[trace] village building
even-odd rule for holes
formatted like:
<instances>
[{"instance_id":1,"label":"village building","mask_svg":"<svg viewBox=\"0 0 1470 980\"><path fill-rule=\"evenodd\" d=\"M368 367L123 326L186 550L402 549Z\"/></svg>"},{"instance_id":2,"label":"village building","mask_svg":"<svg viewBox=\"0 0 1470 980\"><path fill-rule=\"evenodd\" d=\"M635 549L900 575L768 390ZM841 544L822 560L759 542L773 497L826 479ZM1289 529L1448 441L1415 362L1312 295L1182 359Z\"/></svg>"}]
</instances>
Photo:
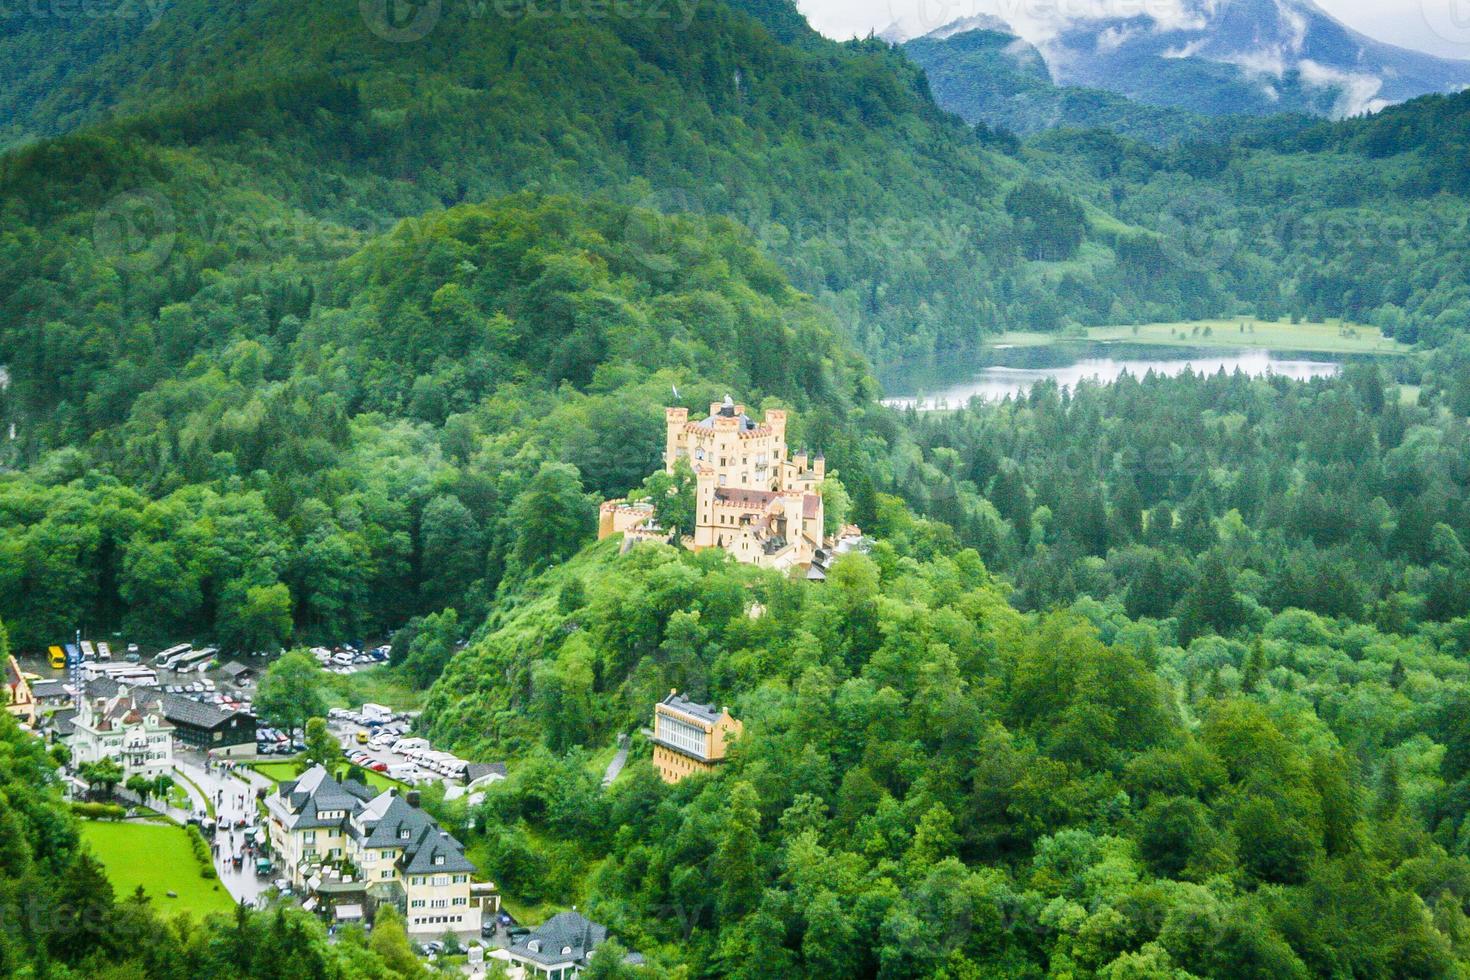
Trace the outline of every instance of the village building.
<instances>
[{"instance_id":1,"label":"village building","mask_svg":"<svg viewBox=\"0 0 1470 980\"><path fill-rule=\"evenodd\" d=\"M607 938L607 929L574 911L558 913L542 925L514 942L505 952L505 958L519 967L525 980L573 980L585 970L592 955Z\"/></svg>"},{"instance_id":2,"label":"village building","mask_svg":"<svg viewBox=\"0 0 1470 980\"><path fill-rule=\"evenodd\" d=\"M824 457L803 452L789 453L786 438L788 418L786 411L771 409L759 423L729 397L711 405L708 417L691 422L686 407L666 408L665 470L671 474L681 461L688 463L696 479L694 533L684 543L693 550L721 548L742 562L784 571L809 567L824 544L824 507L820 487L826 475ZM668 531L657 526L653 507L646 502L614 500L601 505L599 538L622 533L627 545L646 540L668 540Z\"/></svg>"},{"instance_id":3,"label":"village building","mask_svg":"<svg viewBox=\"0 0 1470 980\"><path fill-rule=\"evenodd\" d=\"M257 720L251 713L241 710L230 710L174 694L165 694L163 698L165 717L174 727L176 736L182 743L215 756L255 755L256 747Z\"/></svg>"},{"instance_id":4,"label":"village building","mask_svg":"<svg viewBox=\"0 0 1470 980\"><path fill-rule=\"evenodd\" d=\"M282 872L294 886L370 922L379 904L394 904L403 915L410 935L432 937L448 932L479 935L483 916L498 913L498 893L472 881L477 869L466 859L462 845L420 808L417 792L377 791L355 781L336 779L318 764L296 780L281 783L266 799L268 835Z\"/></svg>"},{"instance_id":5,"label":"village building","mask_svg":"<svg viewBox=\"0 0 1470 980\"><path fill-rule=\"evenodd\" d=\"M150 689L118 686L112 694L98 694L91 690L81 699L71 726L70 745L73 765L77 767L109 757L115 759L122 768L124 781L134 775L152 778L173 772L173 736L176 729L166 720L161 695Z\"/></svg>"},{"instance_id":6,"label":"village building","mask_svg":"<svg viewBox=\"0 0 1470 980\"><path fill-rule=\"evenodd\" d=\"M13 656L7 655L4 667L6 688L5 697L6 711L21 723L29 727L35 727L37 714L36 701L31 689L30 685Z\"/></svg>"},{"instance_id":7,"label":"village building","mask_svg":"<svg viewBox=\"0 0 1470 980\"><path fill-rule=\"evenodd\" d=\"M741 736L744 724L731 716L727 708L698 704L672 690L670 695L656 706L651 737L653 744L653 762L661 777L666 783L677 783L691 775L711 771L725 759L729 744Z\"/></svg>"}]
</instances>

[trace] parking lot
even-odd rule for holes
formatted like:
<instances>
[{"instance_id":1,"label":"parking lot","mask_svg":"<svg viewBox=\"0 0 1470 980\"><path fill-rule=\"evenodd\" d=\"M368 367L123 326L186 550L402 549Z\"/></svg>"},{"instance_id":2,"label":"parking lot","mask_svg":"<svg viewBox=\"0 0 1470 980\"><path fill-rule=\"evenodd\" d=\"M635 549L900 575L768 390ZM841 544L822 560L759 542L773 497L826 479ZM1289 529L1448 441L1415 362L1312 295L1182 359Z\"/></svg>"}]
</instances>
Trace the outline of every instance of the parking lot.
<instances>
[{"instance_id":1,"label":"parking lot","mask_svg":"<svg viewBox=\"0 0 1470 980\"><path fill-rule=\"evenodd\" d=\"M352 711L334 708L328 720L329 728L342 744L344 752L355 764L409 784L446 780L457 782L463 778L468 764L449 753L436 751L426 738L411 735L412 718L407 713Z\"/></svg>"}]
</instances>

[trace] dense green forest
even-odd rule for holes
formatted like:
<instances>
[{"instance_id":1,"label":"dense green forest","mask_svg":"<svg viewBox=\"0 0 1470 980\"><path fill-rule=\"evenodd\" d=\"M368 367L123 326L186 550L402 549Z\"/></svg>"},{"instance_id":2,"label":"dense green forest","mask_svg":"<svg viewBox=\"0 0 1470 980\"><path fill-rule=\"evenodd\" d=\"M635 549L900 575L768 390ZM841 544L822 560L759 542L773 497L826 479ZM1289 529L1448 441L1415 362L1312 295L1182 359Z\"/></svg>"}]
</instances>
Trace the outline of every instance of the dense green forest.
<instances>
[{"instance_id":1,"label":"dense green forest","mask_svg":"<svg viewBox=\"0 0 1470 980\"><path fill-rule=\"evenodd\" d=\"M533 909L579 904L670 976L1464 977L1470 970L1470 508L1470 261L1465 171L1470 95L1427 99L1338 125L1285 119L1165 141L1157 117L1085 102L1068 120L1127 128L1012 133L945 115L906 56L876 40L837 45L812 33L786 0L699 3L681 19L522 17L456 5L412 44L376 36L349 0L179 0L122 29L61 18L13 18L0 41L0 514L0 612L18 649L119 630L136 641L214 640L231 652L393 635L393 672L428 693L422 727L440 743L512 771L476 809L429 800L509 896ZM413 976L395 930L327 944L316 925L290 914L166 926L136 898L112 899L56 797L48 758L0 718L0 926L0 973L41 976ZM705 405L729 393L754 407L794 410L790 442L826 451L833 491L872 540L818 585L668 548L591 545L596 501L638 488L660 459L664 404ZM1226 377L1138 378L924 416L882 409L879 382L917 366L960 365L991 333L1235 314L1368 320L1421 351L1311 383ZM747 729L717 775L664 787L636 736L633 763L606 793L598 782L615 737L647 725L652 703L672 687L731 706Z\"/></svg>"},{"instance_id":2,"label":"dense green forest","mask_svg":"<svg viewBox=\"0 0 1470 980\"><path fill-rule=\"evenodd\" d=\"M257 192L278 206L292 224L318 218L349 229L383 230L402 217L522 190L616 193L621 199L662 210L727 214L758 233L798 285L837 311L864 351L885 361L975 347L986 328L1044 298L1008 237L1000 197L1015 168L980 145L967 126L935 107L915 66L882 44L839 46L810 35L779 44L759 21L720 2L690 7L693 19L524 17L448 4L438 28L413 45L388 43L366 29L356 2L313 0L310 13L279 0L232 4L187 0L121 50L80 68L52 67L63 79L18 125L37 135L69 130L116 141L83 150L64 138L53 153L129 161L140 148L165 156L120 182L106 181L102 159L89 167L107 193L71 203L89 217L114 194L157 188L170 198L185 235L227 236L235 220L202 200L179 200L157 185L185 164L230 172L227 185ZM1106 287L1128 297L1146 286L1101 267ZM237 256L213 240L195 267L217 267ZM45 160L22 152L6 161L22 181ZM8 186L30 213L62 203ZM259 234L270 248L295 253L300 245ZM185 176L186 194L203 175Z\"/></svg>"},{"instance_id":3,"label":"dense green forest","mask_svg":"<svg viewBox=\"0 0 1470 980\"><path fill-rule=\"evenodd\" d=\"M1170 626L1091 599L1036 615L1017 612L975 552L958 550L948 529L910 516L897 499L881 498L873 555L842 558L823 587L653 545L619 556L610 541L529 584L495 610L480 637L451 663L428 703L429 732L471 750L519 760L473 816L472 852L525 902L577 903L653 959L720 976L1151 977L1462 976L1470 958L1470 830L1464 712L1470 706L1464 622L1390 632L1297 609L1260 615L1250 632L1208 632L1182 645ZM730 705L747 726L728 763L712 776L668 787L640 760L605 794L590 749L647 723L652 704L672 686Z\"/></svg>"},{"instance_id":4,"label":"dense green forest","mask_svg":"<svg viewBox=\"0 0 1470 980\"><path fill-rule=\"evenodd\" d=\"M414 616L453 606L473 621L501 581L573 552L594 527L595 502L637 487L657 463L664 406L676 384L692 405L738 390L753 404L781 404L802 413L794 438L826 427L852 433L875 389L862 362L838 343L827 315L794 290L744 231L721 219L667 217L618 205L525 194L484 206L466 206L409 222L310 281L286 276L214 281L188 302L161 307L155 325L115 335L118 321L52 325L115 338L97 346L79 337L41 363L13 360L12 400L31 405L60 396L61 407L27 438L67 446L0 484L0 599L18 647L43 647L84 624L92 633L121 628L140 640L215 635L230 649L277 648L290 637L316 642L384 635ZM826 440L839 460L855 437ZM864 449L846 451L860 472Z\"/></svg>"},{"instance_id":5,"label":"dense green forest","mask_svg":"<svg viewBox=\"0 0 1470 980\"><path fill-rule=\"evenodd\" d=\"M1017 585L1013 599L1020 608L1043 609L1084 596L1121 601L1130 616L1170 621L1183 642L1207 629L1257 628L1266 613L1298 608L1398 632L1470 615L1470 561L1461 540L1470 540L1466 362L1445 351L1447 390L1432 369L1415 404L1406 404L1377 363L1351 365L1343 378L1305 384L1233 375L1131 378L1106 386L1084 384L1071 393L1040 385L1025 398L943 414L909 416L907 427L922 450L895 479L905 496L950 525ZM1222 568L1247 601L1227 608L1206 608Z\"/></svg>"}]
</instances>

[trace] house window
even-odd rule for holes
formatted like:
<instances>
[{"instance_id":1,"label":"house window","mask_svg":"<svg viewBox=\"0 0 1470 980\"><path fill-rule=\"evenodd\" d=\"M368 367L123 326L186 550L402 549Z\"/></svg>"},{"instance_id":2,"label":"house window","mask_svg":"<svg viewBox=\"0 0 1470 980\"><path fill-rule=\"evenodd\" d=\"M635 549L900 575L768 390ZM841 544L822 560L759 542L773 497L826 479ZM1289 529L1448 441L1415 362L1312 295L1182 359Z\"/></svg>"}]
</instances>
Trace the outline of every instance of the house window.
<instances>
[{"instance_id":1,"label":"house window","mask_svg":"<svg viewBox=\"0 0 1470 980\"><path fill-rule=\"evenodd\" d=\"M425 904L424 900L420 899L415 900L411 901L410 906L413 908L423 908Z\"/></svg>"},{"instance_id":2,"label":"house window","mask_svg":"<svg viewBox=\"0 0 1470 980\"><path fill-rule=\"evenodd\" d=\"M316 835L315 831L308 831L303 834L303 842L309 845L314 844L316 840Z\"/></svg>"},{"instance_id":3,"label":"house window","mask_svg":"<svg viewBox=\"0 0 1470 980\"><path fill-rule=\"evenodd\" d=\"M468 899L464 897L457 897L453 899L452 905L457 906L464 906L468 904Z\"/></svg>"}]
</instances>

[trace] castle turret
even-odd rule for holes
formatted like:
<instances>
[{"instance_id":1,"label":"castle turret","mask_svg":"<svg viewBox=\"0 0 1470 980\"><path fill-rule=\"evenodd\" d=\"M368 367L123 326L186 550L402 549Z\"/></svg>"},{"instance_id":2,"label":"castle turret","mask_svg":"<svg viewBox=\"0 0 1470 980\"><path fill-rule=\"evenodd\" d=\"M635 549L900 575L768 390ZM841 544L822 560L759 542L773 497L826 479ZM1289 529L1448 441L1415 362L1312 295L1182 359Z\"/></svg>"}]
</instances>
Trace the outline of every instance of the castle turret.
<instances>
[{"instance_id":1,"label":"castle turret","mask_svg":"<svg viewBox=\"0 0 1470 980\"><path fill-rule=\"evenodd\" d=\"M666 447L665 456L666 470L672 474L676 462L684 445L682 435L684 429L688 421L689 409L681 407L667 407L666 412Z\"/></svg>"}]
</instances>

